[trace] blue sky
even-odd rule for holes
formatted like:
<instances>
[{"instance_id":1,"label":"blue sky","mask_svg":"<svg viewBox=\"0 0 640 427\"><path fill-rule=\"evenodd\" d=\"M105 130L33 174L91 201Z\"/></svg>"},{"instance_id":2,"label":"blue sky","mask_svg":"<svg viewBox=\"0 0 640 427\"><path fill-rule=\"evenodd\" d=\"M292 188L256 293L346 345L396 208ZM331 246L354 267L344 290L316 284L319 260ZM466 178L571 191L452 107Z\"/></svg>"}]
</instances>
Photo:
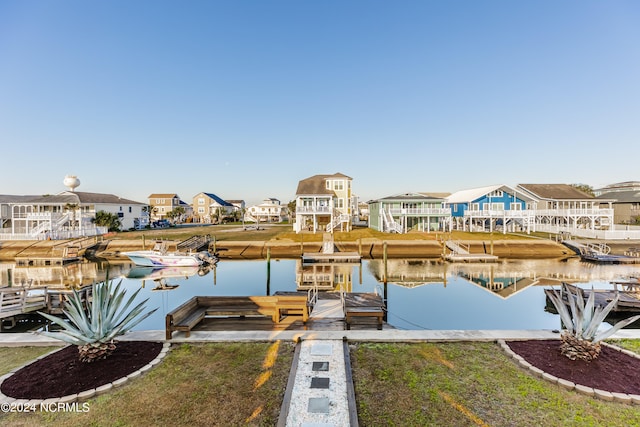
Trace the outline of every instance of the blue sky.
<instances>
[{"instance_id":1,"label":"blue sky","mask_svg":"<svg viewBox=\"0 0 640 427\"><path fill-rule=\"evenodd\" d=\"M63 176L74 173L82 181L79 191L111 193L142 202L153 192L178 193L185 202L201 191L253 203L272 196L286 202L294 198L298 180L314 175L341 172L354 178L354 192L366 200L409 191L449 192L496 184L539 183L583 183L597 187L620 181L639 180L640 129L640 1L461 1L250 1L48 1L0 0L0 194L43 194L64 191Z\"/></svg>"}]
</instances>

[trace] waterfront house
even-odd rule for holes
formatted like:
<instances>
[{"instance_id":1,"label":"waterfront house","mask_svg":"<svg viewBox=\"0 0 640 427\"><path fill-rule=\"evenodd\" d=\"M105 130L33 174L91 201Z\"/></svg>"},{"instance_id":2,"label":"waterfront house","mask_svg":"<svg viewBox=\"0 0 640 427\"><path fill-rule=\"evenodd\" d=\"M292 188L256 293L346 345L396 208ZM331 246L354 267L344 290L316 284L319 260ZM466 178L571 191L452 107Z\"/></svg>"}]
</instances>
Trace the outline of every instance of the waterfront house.
<instances>
[{"instance_id":1,"label":"waterfront house","mask_svg":"<svg viewBox=\"0 0 640 427\"><path fill-rule=\"evenodd\" d=\"M342 231L351 231L352 217L352 178L340 173L330 175L316 175L299 181L296 193L296 207L294 227L294 232L309 231L315 232L322 231L332 231L338 228Z\"/></svg>"},{"instance_id":2,"label":"waterfront house","mask_svg":"<svg viewBox=\"0 0 640 427\"><path fill-rule=\"evenodd\" d=\"M151 209L151 220L154 221L168 218L167 214L176 208L182 206L180 198L176 193L154 193L148 196L148 202Z\"/></svg>"},{"instance_id":3,"label":"waterfront house","mask_svg":"<svg viewBox=\"0 0 640 427\"><path fill-rule=\"evenodd\" d=\"M535 199L535 231L562 232L571 232L577 229L592 230L608 230L613 224L613 215L612 200L597 199L592 195L584 192L573 186L566 184L520 184L516 187L520 194L526 194Z\"/></svg>"},{"instance_id":4,"label":"waterfront house","mask_svg":"<svg viewBox=\"0 0 640 427\"><path fill-rule=\"evenodd\" d=\"M632 225L640 225L640 189L635 190L617 191L603 193L595 198L603 201L602 207L606 208L610 205L612 205L613 211L613 220L615 224Z\"/></svg>"},{"instance_id":5,"label":"waterfront house","mask_svg":"<svg viewBox=\"0 0 640 427\"><path fill-rule=\"evenodd\" d=\"M236 206L212 193L202 192L193 197L193 203L194 217L201 223L212 223L221 222L224 217L231 216L235 209L237 209Z\"/></svg>"},{"instance_id":6,"label":"waterfront house","mask_svg":"<svg viewBox=\"0 0 640 427\"><path fill-rule=\"evenodd\" d=\"M65 191L55 195L31 196L0 196L0 202L2 214L2 228L0 232L1 240L9 240L24 239L29 240L62 239L103 234L108 230L104 227L97 227L94 223L96 213L102 211L117 215L123 230L137 228L142 228L149 224L149 213L146 204L121 198L117 196L109 194L69 191Z\"/></svg>"},{"instance_id":7,"label":"waterfront house","mask_svg":"<svg viewBox=\"0 0 640 427\"><path fill-rule=\"evenodd\" d=\"M405 233L412 230L428 232L442 230L449 230L451 226L451 210L444 207L444 199L425 193L404 193L375 200L369 201L369 227L378 231L386 232Z\"/></svg>"},{"instance_id":8,"label":"waterfront house","mask_svg":"<svg viewBox=\"0 0 640 427\"><path fill-rule=\"evenodd\" d=\"M459 191L447 197L445 205L450 209L452 218L452 225L454 229L466 231L493 231L500 230L504 232L511 231L521 231L528 232L533 231L535 202L533 197L506 185L502 184Z\"/></svg>"},{"instance_id":9,"label":"waterfront house","mask_svg":"<svg viewBox=\"0 0 640 427\"><path fill-rule=\"evenodd\" d=\"M250 207L246 210L245 217L245 221L276 223L280 223L284 220L286 207L281 204L280 200L273 198L263 199L262 203Z\"/></svg>"}]
</instances>

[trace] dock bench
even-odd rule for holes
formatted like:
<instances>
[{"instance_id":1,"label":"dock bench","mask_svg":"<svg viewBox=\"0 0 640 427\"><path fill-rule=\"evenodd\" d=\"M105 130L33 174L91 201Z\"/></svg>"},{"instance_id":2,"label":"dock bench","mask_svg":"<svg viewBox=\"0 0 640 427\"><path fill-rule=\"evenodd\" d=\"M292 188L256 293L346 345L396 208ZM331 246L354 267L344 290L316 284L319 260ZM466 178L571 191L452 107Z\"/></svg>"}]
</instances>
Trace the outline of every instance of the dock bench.
<instances>
[{"instance_id":1,"label":"dock bench","mask_svg":"<svg viewBox=\"0 0 640 427\"><path fill-rule=\"evenodd\" d=\"M384 312L382 307L345 307L345 323L346 329L350 329L354 318L358 318L365 317L375 318L377 325L377 330L382 330L383 324L383 318Z\"/></svg>"},{"instance_id":2,"label":"dock bench","mask_svg":"<svg viewBox=\"0 0 640 427\"><path fill-rule=\"evenodd\" d=\"M166 339L170 341L173 331L183 331L188 338L192 329L206 317L230 317L263 316L271 317L274 323L279 323L283 315L300 314L304 323L308 320L309 312L306 296L197 296L190 299L166 315Z\"/></svg>"}]
</instances>

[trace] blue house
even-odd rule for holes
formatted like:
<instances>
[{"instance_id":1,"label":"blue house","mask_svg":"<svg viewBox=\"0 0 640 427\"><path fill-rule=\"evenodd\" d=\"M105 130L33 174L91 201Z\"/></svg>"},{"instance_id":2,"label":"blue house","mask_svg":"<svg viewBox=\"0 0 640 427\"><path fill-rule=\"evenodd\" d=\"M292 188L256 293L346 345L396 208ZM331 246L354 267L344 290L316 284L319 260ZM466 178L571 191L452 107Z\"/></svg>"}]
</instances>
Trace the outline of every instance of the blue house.
<instances>
[{"instance_id":1,"label":"blue house","mask_svg":"<svg viewBox=\"0 0 640 427\"><path fill-rule=\"evenodd\" d=\"M483 187L459 191L446 198L446 206L450 208L453 221L453 228L465 231L489 231L500 230L504 232L511 231L523 231L530 232L534 219L535 200L530 196L507 185L492 185L494 186Z\"/></svg>"}]
</instances>

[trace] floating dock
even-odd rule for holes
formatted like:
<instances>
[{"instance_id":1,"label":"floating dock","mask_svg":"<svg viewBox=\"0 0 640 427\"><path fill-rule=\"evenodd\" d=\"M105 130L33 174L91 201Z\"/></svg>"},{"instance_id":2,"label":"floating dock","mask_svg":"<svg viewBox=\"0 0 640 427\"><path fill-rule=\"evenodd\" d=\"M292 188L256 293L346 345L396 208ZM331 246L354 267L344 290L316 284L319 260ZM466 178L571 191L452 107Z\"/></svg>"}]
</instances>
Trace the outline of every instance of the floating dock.
<instances>
[{"instance_id":1,"label":"floating dock","mask_svg":"<svg viewBox=\"0 0 640 427\"><path fill-rule=\"evenodd\" d=\"M304 253L302 256L302 262L305 263L360 263L362 258L359 253L355 252L346 252L324 253L319 252L317 253Z\"/></svg>"},{"instance_id":2,"label":"floating dock","mask_svg":"<svg viewBox=\"0 0 640 427\"><path fill-rule=\"evenodd\" d=\"M470 253L468 245L465 245L458 242L449 241L445 241L445 246L452 252L443 255L443 258L448 261L455 262L494 262L498 261L498 256L484 253L478 253L474 254Z\"/></svg>"},{"instance_id":3,"label":"floating dock","mask_svg":"<svg viewBox=\"0 0 640 427\"><path fill-rule=\"evenodd\" d=\"M631 291L618 289L617 282L610 282L614 285L614 289L583 289L569 284L565 284L574 294L576 293L582 297L585 302L593 292L594 298L594 303L596 307L603 307L607 305L618 296L618 302L611 311L612 314L618 313L619 314L623 313L629 315L640 314L640 293L637 288ZM554 294L559 295L560 289L544 289L547 299L549 294Z\"/></svg>"},{"instance_id":4,"label":"floating dock","mask_svg":"<svg viewBox=\"0 0 640 427\"><path fill-rule=\"evenodd\" d=\"M593 243L585 244L566 240L561 242L580 256L582 260L589 262L604 264L633 264L640 263L640 256L632 256L631 254L637 254L637 252L629 252L624 255L615 255L610 253L610 248L605 244L597 244Z\"/></svg>"}]
</instances>

